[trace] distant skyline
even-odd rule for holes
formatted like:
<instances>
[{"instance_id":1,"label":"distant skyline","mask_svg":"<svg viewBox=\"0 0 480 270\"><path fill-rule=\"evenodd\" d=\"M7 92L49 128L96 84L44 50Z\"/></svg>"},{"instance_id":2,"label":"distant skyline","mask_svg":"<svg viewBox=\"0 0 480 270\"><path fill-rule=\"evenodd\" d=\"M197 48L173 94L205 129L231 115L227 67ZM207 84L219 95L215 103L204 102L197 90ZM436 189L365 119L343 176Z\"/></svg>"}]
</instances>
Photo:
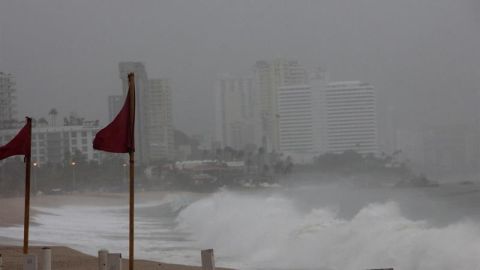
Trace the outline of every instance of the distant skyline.
<instances>
[{"instance_id":1,"label":"distant skyline","mask_svg":"<svg viewBox=\"0 0 480 270\"><path fill-rule=\"evenodd\" d=\"M221 0L141 1L119 0L94 1L54 0L8 0L0 2L0 71L14 74L17 84L18 118L28 115L48 118L48 111L55 106L62 117L73 111L89 119L100 119L104 124L108 119L108 95L121 94L121 81L118 76L118 63L122 61L143 61L150 77L171 78L173 85L173 112L175 127L190 133L213 134L213 87L217 74L224 73L251 75L255 61L280 57L297 60L306 67L312 69L320 66L328 71L331 80L360 80L372 84L378 92L380 118L390 108L401 125L414 126L431 122L472 122L479 118L480 62L480 3L476 0L405 0L399 1L339 0L255 0L235 1Z\"/></svg>"}]
</instances>

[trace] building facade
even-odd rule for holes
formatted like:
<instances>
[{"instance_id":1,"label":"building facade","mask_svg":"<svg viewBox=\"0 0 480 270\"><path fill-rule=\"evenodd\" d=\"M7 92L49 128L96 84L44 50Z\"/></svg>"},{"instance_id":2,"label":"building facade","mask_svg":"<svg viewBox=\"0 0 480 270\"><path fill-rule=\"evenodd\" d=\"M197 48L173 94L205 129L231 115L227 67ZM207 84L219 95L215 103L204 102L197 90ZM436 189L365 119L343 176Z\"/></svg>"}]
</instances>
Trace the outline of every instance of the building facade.
<instances>
[{"instance_id":1,"label":"building facade","mask_svg":"<svg viewBox=\"0 0 480 270\"><path fill-rule=\"evenodd\" d=\"M40 164L62 164L73 161L74 156L79 154L83 156L86 161L95 161L100 162L102 157L102 153L94 150L92 146L95 135L99 130L98 121L86 121L83 125L50 127L48 126L32 127L32 144L31 161ZM12 129L0 130L0 145L5 145L15 136L22 127L22 126Z\"/></svg>"},{"instance_id":2,"label":"building facade","mask_svg":"<svg viewBox=\"0 0 480 270\"><path fill-rule=\"evenodd\" d=\"M322 93L323 99L322 103L324 108L319 109L322 113L324 129L326 132L324 139L326 139L326 152L339 153L349 150L353 150L363 154L370 153L378 153L379 149L378 145L377 132L376 102L375 93L373 87L369 84L356 81L350 82L332 82L327 84L323 90L319 89Z\"/></svg>"},{"instance_id":3,"label":"building facade","mask_svg":"<svg viewBox=\"0 0 480 270\"><path fill-rule=\"evenodd\" d=\"M313 99L310 85L294 85L292 86L284 86L278 88L277 97L278 114L279 136L279 151L287 153L310 153L315 151L314 146L314 132L313 109Z\"/></svg>"},{"instance_id":4,"label":"building facade","mask_svg":"<svg viewBox=\"0 0 480 270\"><path fill-rule=\"evenodd\" d=\"M157 79L149 80L143 63L139 62L119 62L120 76L122 80L124 97L128 90L128 74L132 72L135 74L136 103L135 136L135 144L138 161L143 164L147 164L158 161L162 159L171 159L174 155L174 142L172 112L172 88L170 79Z\"/></svg>"},{"instance_id":5,"label":"building facade","mask_svg":"<svg viewBox=\"0 0 480 270\"><path fill-rule=\"evenodd\" d=\"M15 97L16 86L13 75L1 72L0 73L0 129L6 129L14 127L16 123L15 119L16 115L16 95Z\"/></svg>"},{"instance_id":6,"label":"building facade","mask_svg":"<svg viewBox=\"0 0 480 270\"><path fill-rule=\"evenodd\" d=\"M283 86L300 85L308 84L308 75L305 69L296 61L279 58L271 61L257 61L254 68L256 85L259 95L260 104L259 104L262 127L262 140L263 146L270 150L279 150L280 146L278 110L277 98L278 88Z\"/></svg>"},{"instance_id":7,"label":"building facade","mask_svg":"<svg viewBox=\"0 0 480 270\"><path fill-rule=\"evenodd\" d=\"M149 159L152 161L156 161L164 159L172 159L175 153L174 144L174 132L172 116L171 80L167 79L150 79L147 97L148 95L146 110L146 126L149 150Z\"/></svg>"},{"instance_id":8,"label":"building facade","mask_svg":"<svg viewBox=\"0 0 480 270\"><path fill-rule=\"evenodd\" d=\"M247 144L259 144L258 133L259 121L255 95L254 81L250 78L240 78L224 76L216 81L214 90L215 104L215 139L219 147L229 146L235 149L244 149Z\"/></svg>"}]
</instances>

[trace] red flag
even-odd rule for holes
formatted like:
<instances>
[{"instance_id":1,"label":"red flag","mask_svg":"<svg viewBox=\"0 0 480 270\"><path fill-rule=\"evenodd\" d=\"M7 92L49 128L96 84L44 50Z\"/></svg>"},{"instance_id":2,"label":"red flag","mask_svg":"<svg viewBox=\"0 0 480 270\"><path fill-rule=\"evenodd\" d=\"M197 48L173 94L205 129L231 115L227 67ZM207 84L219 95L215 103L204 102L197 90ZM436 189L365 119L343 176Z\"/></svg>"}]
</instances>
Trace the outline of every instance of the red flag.
<instances>
[{"instance_id":1,"label":"red flag","mask_svg":"<svg viewBox=\"0 0 480 270\"><path fill-rule=\"evenodd\" d=\"M134 77L133 73L128 74L129 88L125 102L121 110L112 122L97 133L93 142L93 148L99 150L116 153L127 153L134 150L134 131L135 109L135 92Z\"/></svg>"},{"instance_id":2,"label":"red flag","mask_svg":"<svg viewBox=\"0 0 480 270\"><path fill-rule=\"evenodd\" d=\"M31 154L31 118L27 117L27 123L11 141L5 145L0 147L0 160L4 159L11 156L18 155L24 155L29 158Z\"/></svg>"}]
</instances>

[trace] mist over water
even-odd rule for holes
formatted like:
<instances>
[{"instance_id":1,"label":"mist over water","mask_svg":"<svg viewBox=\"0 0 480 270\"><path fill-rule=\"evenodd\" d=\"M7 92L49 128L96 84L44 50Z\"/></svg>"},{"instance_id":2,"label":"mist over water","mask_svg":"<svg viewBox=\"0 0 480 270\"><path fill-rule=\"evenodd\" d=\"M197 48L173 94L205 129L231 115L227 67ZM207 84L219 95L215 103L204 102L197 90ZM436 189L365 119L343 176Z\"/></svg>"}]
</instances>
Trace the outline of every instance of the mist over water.
<instances>
[{"instance_id":1,"label":"mist over water","mask_svg":"<svg viewBox=\"0 0 480 270\"><path fill-rule=\"evenodd\" d=\"M360 187L352 180L318 184L299 180L296 184L281 188L252 191L237 191L223 190L211 194L173 193L157 201L137 205L136 216L136 254L139 258L152 259L171 263L200 264L200 249L214 248L218 266L227 266L242 269L360 269L387 267L398 269L472 269L480 264L480 219L477 210L480 206L479 193L476 186L445 185L435 188L402 189L389 187ZM128 206L110 207L64 206L57 208L37 208L41 212L35 218L31 231L31 238L34 243L52 243L68 245L95 256L98 249L106 248L113 252L128 254ZM0 236L22 238L22 227L0 228Z\"/></svg>"}]
</instances>

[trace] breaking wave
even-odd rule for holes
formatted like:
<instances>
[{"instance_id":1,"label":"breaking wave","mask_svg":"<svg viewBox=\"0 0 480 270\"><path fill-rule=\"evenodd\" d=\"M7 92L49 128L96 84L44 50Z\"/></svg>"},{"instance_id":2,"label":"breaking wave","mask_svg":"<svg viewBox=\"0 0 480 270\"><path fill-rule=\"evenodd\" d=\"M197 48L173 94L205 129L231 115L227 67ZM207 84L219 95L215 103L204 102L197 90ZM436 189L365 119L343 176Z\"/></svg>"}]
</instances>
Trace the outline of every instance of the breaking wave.
<instances>
[{"instance_id":1,"label":"breaking wave","mask_svg":"<svg viewBox=\"0 0 480 270\"><path fill-rule=\"evenodd\" d=\"M223 191L195 202L179 213L177 220L179 224L177 229L190 231L199 248L213 248L221 261L230 262L229 266L254 269L363 269L389 267L400 269L438 270L443 269L475 269L480 263L480 231L478 223L470 220L460 221L441 227L435 227L422 220L411 220L404 217L398 204L394 202L368 204L350 218L340 218L337 212L329 208L319 208L303 211L297 207L292 199L279 195L259 196Z\"/></svg>"}]
</instances>

